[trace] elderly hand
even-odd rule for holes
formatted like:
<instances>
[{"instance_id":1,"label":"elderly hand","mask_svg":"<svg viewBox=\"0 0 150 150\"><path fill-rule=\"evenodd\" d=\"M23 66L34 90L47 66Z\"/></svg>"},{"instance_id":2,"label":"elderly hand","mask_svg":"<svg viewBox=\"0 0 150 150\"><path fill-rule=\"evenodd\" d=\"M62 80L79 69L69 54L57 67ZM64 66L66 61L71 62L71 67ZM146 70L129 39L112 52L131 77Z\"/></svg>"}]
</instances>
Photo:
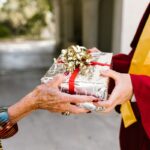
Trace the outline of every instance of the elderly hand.
<instances>
[{"instance_id":1,"label":"elderly hand","mask_svg":"<svg viewBox=\"0 0 150 150\"><path fill-rule=\"evenodd\" d=\"M9 107L8 109L9 117L12 123L14 123L26 116L33 111L38 109L42 109L47 110L51 112L68 112L76 114L89 112L88 110L77 107L75 104L80 103L87 102L91 102L96 100L97 98L91 96L87 96L73 95L67 94L60 91L58 87L62 82L64 79L64 75L57 75L54 79L50 81L46 84L41 84L30 93L15 104Z\"/></svg>"},{"instance_id":2,"label":"elderly hand","mask_svg":"<svg viewBox=\"0 0 150 150\"><path fill-rule=\"evenodd\" d=\"M101 101L97 103L94 104L99 107L103 107L106 109L102 112L108 112L112 111L115 107L116 105L125 103L127 101L131 99L133 93L133 89L130 77L130 75L128 74L119 73L112 70L107 70L103 72L102 71L102 75L114 79L115 83L115 87L112 92L108 99L109 100L103 101Z\"/></svg>"},{"instance_id":3,"label":"elderly hand","mask_svg":"<svg viewBox=\"0 0 150 150\"><path fill-rule=\"evenodd\" d=\"M65 77L64 75L57 75L54 79L50 81L46 84L43 84L37 87L34 92L35 98L35 104L38 109L44 109L48 110L52 112L64 112L69 111L70 113L74 113L76 114L88 112L88 110L82 109L78 107L75 105L74 104L86 102L91 102L97 98L91 97L93 96L88 96L72 95L65 93L61 92L58 87L59 87L60 83L61 84Z\"/></svg>"}]
</instances>

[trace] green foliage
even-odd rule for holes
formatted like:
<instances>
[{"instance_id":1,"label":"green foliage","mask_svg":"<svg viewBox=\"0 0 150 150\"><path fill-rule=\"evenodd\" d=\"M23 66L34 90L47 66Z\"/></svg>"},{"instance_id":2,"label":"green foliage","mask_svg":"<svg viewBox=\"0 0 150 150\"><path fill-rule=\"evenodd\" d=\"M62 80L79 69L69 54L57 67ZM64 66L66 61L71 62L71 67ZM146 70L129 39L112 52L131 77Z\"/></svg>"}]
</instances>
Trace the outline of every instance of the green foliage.
<instances>
[{"instance_id":1,"label":"green foliage","mask_svg":"<svg viewBox=\"0 0 150 150\"><path fill-rule=\"evenodd\" d=\"M35 14L32 18L29 19L27 23L24 27L26 29L25 34L28 34L29 36L29 33L33 35L34 36L41 34L40 33L41 27L47 26L46 25L46 23L44 19L44 14L39 12L40 13Z\"/></svg>"},{"instance_id":2,"label":"green foliage","mask_svg":"<svg viewBox=\"0 0 150 150\"><path fill-rule=\"evenodd\" d=\"M4 25L2 24L0 24L0 38L6 38L10 36L11 36L12 33L10 29Z\"/></svg>"},{"instance_id":3,"label":"green foliage","mask_svg":"<svg viewBox=\"0 0 150 150\"><path fill-rule=\"evenodd\" d=\"M51 10L52 12L52 6L50 2L50 0L8 0L0 10L0 38L3 38L11 36L28 36L39 37L41 30L48 25L46 21L46 16Z\"/></svg>"}]
</instances>

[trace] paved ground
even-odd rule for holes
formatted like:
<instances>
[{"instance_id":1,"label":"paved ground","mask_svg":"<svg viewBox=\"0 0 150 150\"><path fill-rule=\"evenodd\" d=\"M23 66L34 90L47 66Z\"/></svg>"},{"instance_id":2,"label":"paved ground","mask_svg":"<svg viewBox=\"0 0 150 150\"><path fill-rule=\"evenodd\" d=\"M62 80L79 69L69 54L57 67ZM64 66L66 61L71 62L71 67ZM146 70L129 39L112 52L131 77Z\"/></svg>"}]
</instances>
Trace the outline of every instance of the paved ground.
<instances>
[{"instance_id":1,"label":"paved ground","mask_svg":"<svg viewBox=\"0 0 150 150\"><path fill-rule=\"evenodd\" d=\"M107 115L95 114L75 116L73 115L69 117L65 117L58 114L53 114L43 111L37 111L28 117L19 122L19 126L20 132L15 136L7 140L3 140L4 150L119 150L118 142L119 126L120 118L118 114L114 113ZM8 105L12 104L18 100L37 85L39 83L40 77L44 74L45 70L36 70L32 71L28 70L27 71L17 72L2 72L0 76L0 105Z\"/></svg>"}]
</instances>

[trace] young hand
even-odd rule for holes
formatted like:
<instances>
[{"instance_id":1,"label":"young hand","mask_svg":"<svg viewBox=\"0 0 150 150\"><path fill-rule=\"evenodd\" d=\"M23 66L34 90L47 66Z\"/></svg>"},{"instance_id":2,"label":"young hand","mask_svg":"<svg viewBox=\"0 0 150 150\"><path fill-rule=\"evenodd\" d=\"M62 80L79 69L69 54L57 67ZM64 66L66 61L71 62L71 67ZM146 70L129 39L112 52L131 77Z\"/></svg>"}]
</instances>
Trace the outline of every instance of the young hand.
<instances>
[{"instance_id":1,"label":"young hand","mask_svg":"<svg viewBox=\"0 0 150 150\"><path fill-rule=\"evenodd\" d=\"M108 100L105 101L101 101L97 103L95 103L96 106L105 108L103 112L109 112L113 110L114 109L116 105L125 103L126 101L130 100L133 94L133 89L131 79L129 74L119 73L110 69L111 70L107 70L103 72L102 73L103 76L112 78L113 80L114 78L115 83L115 87L112 92L108 99Z\"/></svg>"}]
</instances>

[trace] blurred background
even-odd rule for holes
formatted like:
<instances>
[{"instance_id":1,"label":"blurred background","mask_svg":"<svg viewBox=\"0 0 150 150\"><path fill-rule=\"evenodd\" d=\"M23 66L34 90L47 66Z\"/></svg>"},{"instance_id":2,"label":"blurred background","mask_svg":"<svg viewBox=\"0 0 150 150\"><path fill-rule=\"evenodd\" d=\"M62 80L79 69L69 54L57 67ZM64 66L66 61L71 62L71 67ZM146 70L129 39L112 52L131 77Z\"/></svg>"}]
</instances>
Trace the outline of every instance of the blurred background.
<instances>
[{"instance_id":1,"label":"blurred background","mask_svg":"<svg viewBox=\"0 0 150 150\"><path fill-rule=\"evenodd\" d=\"M127 54L130 50L130 43L132 40L140 20L150 0L66 0L0 0L0 106L9 106L16 102L22 97L33 89L36 85L40 84L40 79L51 65L53 61L53 58L58 56L61 49L73 44L83 45L88 48L95 47L103 51L117 53L122 52ZM119 150L119 133L120 115L114 112L107 115L103 115L96 113L88 115L84 115L65 117L58 114L53 114L43 111L36 111L28 117L19 122L19 133L12 138L3 141L4 149L9 150L71 150L98 150L102 149L109 150Z\"/></svg>"}]
</instances>

